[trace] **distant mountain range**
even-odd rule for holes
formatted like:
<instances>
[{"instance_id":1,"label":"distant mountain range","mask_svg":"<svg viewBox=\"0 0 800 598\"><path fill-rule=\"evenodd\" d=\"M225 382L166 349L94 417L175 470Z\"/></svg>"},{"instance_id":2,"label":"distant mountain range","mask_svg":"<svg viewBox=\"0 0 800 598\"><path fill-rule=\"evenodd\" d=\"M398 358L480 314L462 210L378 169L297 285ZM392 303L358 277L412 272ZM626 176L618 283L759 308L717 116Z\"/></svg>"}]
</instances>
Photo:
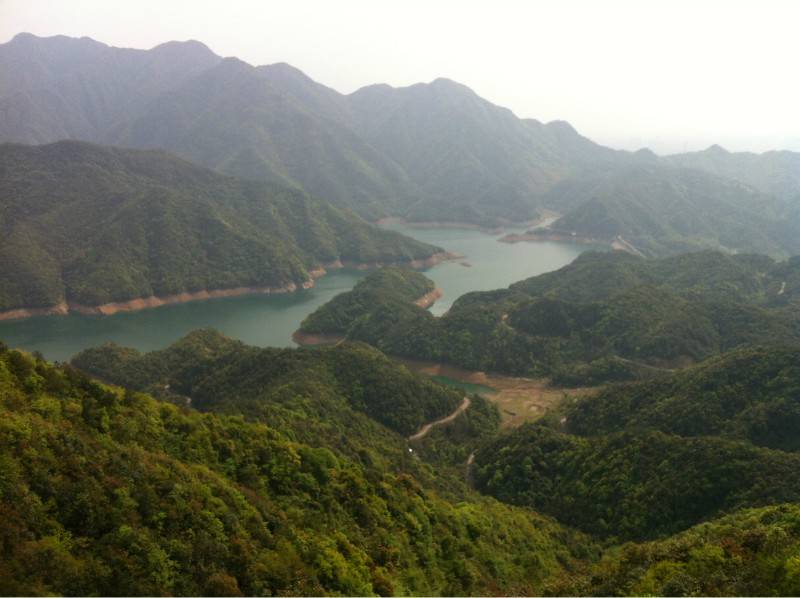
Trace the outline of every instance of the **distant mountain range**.
<instances>
[{"instance_id":1,"label":"distant mountain range","mask_svg":"<svg viewBox=\"0 0 800 598\"><path fill-rule=\"evenodd\" d=\"M695 245L786 254L796 251L795 245L782 239L796 232L800 186L800 153L733 154L714 146L706 151L660 158L648 151L627 152L611 150L581 136L566 122L543 123L516 117L511 111L491 104L463 85L444 79L403 88L374 84L346 96L318 83L286 63L255 67L234 58L220 58L199 42L168 42L149 51L113 48L87 38L41 38L22 33L0 47L0 140L36 144L68 138L136 148L159 148L227 174L286 182L372 220L389 215L425 221L461 221L486 225L517 223L536 218L545 207L570 216L563 221L581 234L598 237L609 234L635 236L642 227L648 230L644 252L665 253ZM645 167L654 186L676 186L681 200L652 206L652 194L638 182L625 189L628 171ZM623 211L634 223L619 222L586 225L599 200L609 212ZM702 229L728 228L708 241L703 230L683 229L671 221L702 212ZM641 211L617 204L621 195L643 207ZM613 198L606 198L608 179L614 181ZM647 219L656 219L658 226L648 226ZM686 169L708 173L686 175Z\"/></svg>"}]
</instances>

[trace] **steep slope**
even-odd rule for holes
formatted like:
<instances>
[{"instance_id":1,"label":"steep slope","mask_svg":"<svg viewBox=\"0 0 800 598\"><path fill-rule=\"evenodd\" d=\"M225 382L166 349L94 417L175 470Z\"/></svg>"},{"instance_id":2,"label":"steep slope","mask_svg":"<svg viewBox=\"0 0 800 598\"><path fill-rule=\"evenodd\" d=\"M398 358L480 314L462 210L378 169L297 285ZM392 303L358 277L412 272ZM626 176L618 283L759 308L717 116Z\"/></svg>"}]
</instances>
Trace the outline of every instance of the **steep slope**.
<instances>
[{"instance_id":1,"label":"steep slope","mask_svg":"<svg viewBox=\"0 0 800 598\"><path fill-rule=\"evenodd\" d=\"M476 457L475 479L478 487L499 498L517 504L526 504L556 516L559 520L599 534L617 536L624 539L656 537L675 532L722 513L740 508L799 501L800 486L789 472L799 466L796 438L799 424L797 391L800 375L796 362L797 349L741 350L656 381L608 387L601 395L582 398L545 424L527 425L480 448Z\"/></svg>"},{"instance_id":2,"label":"steep slope","mask_svg":"<svg viewBox=\"0 0 800 598\"><path fill-rule=\"evenodd\" d=\"M207 410L245 412L250 407L274 404L270 408L277 412L280 404L290 408L286 395L287 388L297 388L291 402L315 388L320 390L308 393L309 414L318 409L317 417L329 426L333 420L321 394L323 388L333 389L338 398L344 397L350 409L364 414L406 437L418 430L423 423L440 418L452 412L461 402L462 394L412 374L392 362L375 349L362 345L346 345L321 349L279 349L250 347L211 331L195 331L166 349L144 354L112 344L83 351L71 362L86 372L112 382L153 393L189 397L193 406ZM314 435L309 435L306 442L314 442Z\"/></svg>"},{"instance_id":3,"label":"steep slope","mask_svg":"<svg viewBox=\"0 0 800 598\"><path fill-rule=\"evenodd\" d=\"M797 221L786 222L791 209L787 203L730 179L692 169L655 164L631 168L624 168L596 177L577 177L564 182L550 192L544 202L567 213L548 229L559 235L585 237L609 242L621 237L639 251L649 255L662 256L709 247L730 251L767 253L779 257L786 257L800 251L800 244L797 239Z\"/></svg>"},{"instance_id":4,"label":"steep slope","mask_svg":"<svg viewBox=\"0 0 800 598\"><path fill-rule=\"evenodd\" d=\"M800 439L797 435L800 425L800 370L796 348L761 348L740 349L706 361L686 371L671 374L645 383L611 387L572 406L568 411L567 428L570 432L584 436L600 435L624 428L630 430L655 430L683 436L716 435L746 440L758 446L796 452L800 451Z\"/></svg>"},{"instance_id":5,"label":"steep slope","mask_svg":"<svg viewBox=\"0 0 800 598\"><path fill-rule=\"evenodd\" d=\"M28 34L19 34L8 43L0 45L0 128L0 140L25 143L48 143L68 138L99 142L107 138L110 131L135 115L152 99L218 63L220 59L200 42L169 42L147 51L111 47L87 38L76 39L63 36L41 38Z\"/></svg>"},{"instance_id":6,"label":"steep slope","mask_svg":"<svg viewBox=\"0 0 800 598\"><path fill-rule=\"evenodd\" d=\"M576 172L593 171L632 159L631 155L598 146L577 134L567 123L520 120L508 110L489 103L464 86L443 79L402 89L373 85L346 96L317 83L286 63L255 67L233 58L221 59L196 42L171 43L146 51L111 48L89 39L43 38L22 34L0 48L0 105L9 117L0 131L0 141L46 142L68 138L144 148L160 148L234 176L265 178L298 184L311 194L351 208L369 219L389 215L428 220L442 219L487 224L522 221L537 216L538 197L556 182Z\"/></svg>"},{"instance_id":7,"label":"steep slope","mask_svg":"<svg viewBox=\"0 0 800 598\"><path fill-rule=\"evenodd\" d=\"M539 197L555 183L583 168L607 166L619 160L623 154L597 145L582 137L567 124L556 122L545 125L533 120L520 120L510 110L491 104L465 86L446 79L438 79L430 83L401 88L378 85L362 88L348 97L359 130L369 142L402 166L421 191L420 201L406 208L404 215L410 219L479 222L518 222L535 216L540 205Z\"/></svg>"},{"instance_id":8,"label":"steep slope","mask_svg":"<svg viewBox=\"0 0 800 598\"><path fill-rule=\"evenodd\" d=\"M398 267L387 267L375 271L360 281L351 291L340 294L307 316L300 325L301 333L340 335L346 335L358 319L367 316L376 307L389 308L399 312L422 309L416 302L423 300L435 291L435 283L422 274Z\"/></svg>"},{"instance_id":9,"label":"steep slope","mask_svg":"<svg viewBox=\"0 0 800 598\"><path fill-rule=\"evenodd\" d=\"M798 252L799 208L781 204L799 196L796 155L789 153L718 156L718 152L659 158L647 150L634 153L610 150L582 137L568 123L526 120L483 99L463 85L444 79L403 88L372 85L345 96L316 82L286 63L255 67L234 58L219 58L199 42L171 42L147 51L113 48L86 38L40 38L22 33L0 49L0 140L42 143L67 138L142 148L161 148L229 175L286 182L373 220L386 215L426 221L458 221L481 225L516 224L537 217L545 207L567 214L557 232L575 233L608 240L620 235L646 253L665 254L704 246L784 255Z\"/></svg>"},{"instance_id":10,"label":"steep slope","mask_svg":"<svg viewBox=\"0 0 800 598\"><path fill-rule=\"evenodd\" d=\"M797 553L800 548L800 504L787 504L756 509L748 509L699 525L668 539L640 544L629 543L607 551L600 563L592 567L586 576L571 579L569 584L556 590L557 594L606 596L611 595L632 596L653 595L676 596L705 595L714 596L796 595L800 592L800 574Z\"/></svg>"},{"instance_id":11,"label":"steep slope","mask_svg":"<svg viewBox=\"0 0 800 598\"><path fill-rule=\"evenodd\" d=\"M0 147L0 309L64 307L65 303L81 308L136 299L207 291L250 288L289 290L309 283L322 264L339 260L353 262L402 262L431 256L437 249L398 234L377 229L356 216L290 188L270 183L231 179L162 153L122 150L75 142L61 142L37 147L7 144Z\"/></svg>"},{"instance_id":12,"label":"steep slope","mask_svg":"<svg viewBox=\"0 0 800 598\"><path fill-rule=\"evenodd\" d=\"M57 367L0 346L0 593L14 595L50 594L203 595L539 594L576 562L576 553L592 554L591 541L527 510L510 508L468 492L451 500L424 483L416 460L407 458L406 444L399 435L373 421L369 439L348 452L296 440L292 428L267 425L257 414L227 416L180 408L133 391L107 387L66 366ZM330 393L328 409L358 428L368 427L370 419L346 406L347 392L318 379L317 389ZM327 421L304 409L304 395L294 386L282 391L300 419L323 428ZM388 461L371 460L374 446L394 445ZM268 390L278 395L284 379ZM248 373L255 374L260 363L253 363Z\"/></svg>"},{"instance_id":13,"label":"steep slope","mask_svg":"<svg viewBox=\"0 0 800 598\"><path fill-rule=\"evenodd\" d=\"M787 151L772 151L759 154L748 152L729 152L716 144L703 151L671 155L666 157L666 161L680 166L698 169L738 181L766 193L792 200L800 198L800 153Z\"/></svg>"},{"instance_id":14,"label":"steep slope","mask_svg":"<svg viewBox=\"0 0 800 598\"><path fill-rule=\"evenodd\" d=\"M295 182L311 194L351 208L368 217L374 218L394 212L407 201L411 188L402 169L373 148L351 130L345 97L317 83L284 63L256 68L236 59L226 59L152 102L142 114L112 138L115 143L131 146L163 148L225 173L252 178L270 178Z\"/></svg>"}]
</instances>

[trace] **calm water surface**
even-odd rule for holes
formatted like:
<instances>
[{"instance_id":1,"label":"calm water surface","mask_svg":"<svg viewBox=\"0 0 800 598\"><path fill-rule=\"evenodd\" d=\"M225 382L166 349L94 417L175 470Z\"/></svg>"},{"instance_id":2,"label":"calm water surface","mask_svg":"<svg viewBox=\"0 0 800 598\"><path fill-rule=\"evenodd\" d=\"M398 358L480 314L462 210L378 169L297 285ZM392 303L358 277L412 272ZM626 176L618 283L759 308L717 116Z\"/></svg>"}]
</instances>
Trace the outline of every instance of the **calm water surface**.
<instances>
[{"instance_id":1,"label":"calm water surface","mask_svg":"<svg viewBox=\"0 0 800 598\"><path fill-rule=\"evenodd\" d=\"M0 323L0 339L10 346L41 351L47 359L65 361L83 349L110 341L144 351L163 348L195 328L213 327L227 335L257 346L293 346L291 335L305 316L337 294L349 289L367 273L340 269L318 280L315 288L289 295L259 295L199 301L104 317L96 317L73 314L62 317L42 317ZM444 313L459 296L469 291L501 288L527 277L556 269L570 262L587 247L583 246L548 242L508 244L497 242L498 235L488 235L478 231L440 228L421 229L392 225L392 229L463 255L468 267L456 262L448 262L437 265L426 272L444 292L444 296L431 308L434 314Z\"/></svg>"}]
</instances>

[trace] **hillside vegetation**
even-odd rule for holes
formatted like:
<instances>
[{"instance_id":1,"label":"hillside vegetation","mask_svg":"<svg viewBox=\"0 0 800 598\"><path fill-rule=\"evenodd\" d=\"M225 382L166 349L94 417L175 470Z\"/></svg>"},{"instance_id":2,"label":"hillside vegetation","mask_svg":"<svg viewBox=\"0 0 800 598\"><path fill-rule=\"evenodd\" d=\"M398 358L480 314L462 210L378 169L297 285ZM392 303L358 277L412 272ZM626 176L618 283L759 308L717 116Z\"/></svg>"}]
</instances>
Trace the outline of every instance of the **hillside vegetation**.
<instances>
[{"instance_id":1,"label":"hillside vegetation","mask_svg":"<svg viewBox=\"0 0 800 598\"><path fill-rule=\"evenodd\" d=\"M601 176L576 178L565 182L550 192L547 202L565 214L550 227L553 232L608 241L621 237L639 251L650 256L670 255L707 248L744 252L757 252L785 258L800 251L797 233L800 220L796 219L791 203L756 190L739 182L699 170L652 164L633 168L619 169Z\"/></svg>"},{"instance_id":2,"label":"hillside vegetation","mask_svg":"<svg viewBox=\"0 0 800 598\"><path fill-rule=\"evenodd\" d=\"M108 593L111 586L129 593L530 593L625 595L647 593L762 594L795 591L798 524L797 452L756 447L742 431L742 421L757 421L763 438L780 438L787 422L759 416L796 402L797 368L788 349L743 349L657 381L609 387L604 394L580 399L536 424L498 435L498 412L484 400L416 446L421 457L410 457L393 412L408 413L432 406L441 410L455 393L411 374L370 347L348 344L313 350L276 350L247 347L211 331L197 331L166 350L143 354L110 345L83 353L74 365L154 392L170 402L159 402L137 391L104 386L67 366L54 367L30 356L0 348L1 435L9 476L0 479L0 504L6 513L0 531L6 539L0 562L5 593ZM615 396L673 397L667 406L649 408L648 425L638 416L585 433L579 429L593 409L625 410ZM519 506L506 506L468 491L460 480L467 451L478 449L472 471L477 488ZM604 538L602 555L593 540L525 509L530 507ZM748 399L725 411L734 393ZM183 406L188 396L205 414ZM693 408L680 410L675 396ZM46 553L49 567L37 566Z\"/></svg>"},{"instance_id":3,"label":"hillside vegetation","mask_svg":"<svg viewBox=\"0 0 800 598\"><path fill-rule=\"evenodd\" d=\"M399 435L374 422L369 443L357 444L356 457L319 441L311 444L293 437L302 428L301 417L322 427L328 423L303 407L307 397L297 388L275 381L266 394L295 396L296 425L274 428L256 413L236 414L237 401L231 397L230 414L204 413L156 400L142 393L101 385L69 366L53 366L27 355L0 347L0 583L0 594L130 595L377 594L538 594L576 562L577 554L591 554L591 542L540 516L470 494L453 502L424 483L424 468L406 455L404 444L387 463L369 460L374 447L400 442ZM351 424L358 429L366 417L350 410ZM336 394L337 388L317 379L316 388ZM255 374L263 363L255 362L247 373ZM271 400L264 398L266 414Z\"/></svg>"},{"instance_id":4,"label":"hillside vegetation","mask_svg":"<svg viewBox=\"0 0 800 598\"><path fill-rule=\"evenodd\" d=\"M421 309L413 303L435 289L433 282L421 273L397 267L386 267L375 271L357 283L353 289L338 295L306 317L301 324L299 331L309 333L336 334L345 335L360 318L368 316L374 308L389 309L396 313L408 311L415 312Z\"/></svg>"},{"instance_id":5,"label":"hillside vegetation","mask_svg":"<svg viewBox=\"0 0 800 598\"><path fill-rule=\"evenodd\" d=\"M290 289L309 283L311 271L331 261L360 262L403 262L430 256L438 249L396 233L375 228L348 211L341 210L292 188L264 182L231 179L160 152L116 149L77 142L61 142L45 146L0 145L0 311L22 307L49 307L64 302L90 306L150 296L163 296L195 291L247 287Z\"/></svg>"},{"instance_id":6,"label":"hillside vegetation","mask_svg":"<svg viewBox=\"0 0 800 598\"><path fill-rule=\"evenodd\" d=\"M600 535L626 539L654 538L674 533L716 516L742 508L798 501L800 487L790 472L800 466L797 442L800 372L796 363L796 349L745 349L734 351L694 367L651 381L609 386L599 394L580 399L541 423L522 427L483 446L477 454L475 476L479 489L514 504L525 504L557 517L560 521Z\"/></svg>"},{"instance_id":7,"label":"hillside vegetation","mask_svg":"<svg viewBox=\"0 0 800 598\"><path fill-rule=\"evenodd\" d=\"M622 252L586 253L564 268L513 284L506 290L469 293L459 298L442 318L384 293L361 302L358 293L343 294L320 308L304 324L322 321L333 322L335 313L358 314L330 330L373 345L389 354L455 364L468 369L528 376L548 376L563 385L591 385L608 381L648 377L745 345L780 342L800 342L800 307L797 302L800 264L796 258L783 263L758 255L730 255L710 251L648 261Z\"/></svg>"}]
</instances>

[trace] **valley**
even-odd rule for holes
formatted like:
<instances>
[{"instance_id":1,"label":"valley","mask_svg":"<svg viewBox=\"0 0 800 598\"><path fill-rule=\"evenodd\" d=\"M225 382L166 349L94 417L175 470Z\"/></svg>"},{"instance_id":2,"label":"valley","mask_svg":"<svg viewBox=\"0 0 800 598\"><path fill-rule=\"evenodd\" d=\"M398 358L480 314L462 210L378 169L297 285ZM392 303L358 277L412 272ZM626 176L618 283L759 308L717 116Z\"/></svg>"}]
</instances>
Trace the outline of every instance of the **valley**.
<instances>
[{"instance_id":1,"label":"valley","mask_svg":"<svg viewBox=\"0 0 800 598\"><path fill-rule=\"evenodd\" d=\"M0 45L0 595L275 596L800 595L800 151L728 151L714 142L761 135L749 103L775 117L771 137L795 135L787 77L793 53L764 44L718 43L737 30L723 2L704 32L701 9L692 6L689 28L644 4L620 13L606 2L592 18L542 19L552 2L536 3L518 23L491 2L455 3L444 20L433 6L408 21L410 4L371 3L346 23L352 3L218 3L153 3L146 46L122 0L112 7L122 18L108 41L139 44L122 48L90 38L103 18L71 6L83 38L54 33L44 26L62 7L42 0L4 1ZM705 145L683 143L683 153L659 155L639 143L602 144L635 136L637 120L670 133L655 149L703 133ZM755 83L720 99L727 67ZM683 45L702 32L690 60L669 46L676 30ZM34 30L5 16L37 14ZM190 38L197 31L206 31L214 49ZM753 58L766 47L773 71ZM216 20L235 10L236 28ZM148 2L138 2L136 17L148 17ZM302 4L303 18L280 18ZM468 79L485 97L447 74Z\"/></svg>"},{"instance_id":2,"label":"valley","mask_svg":"<svg viewBox=\"0 0 800 598\"><path fill-rule=\"evenodd\" d=\"M65 361L83 349L110 341L146 351L162 348L196 328L212 327L232 337L257 346L293 346L292 335L306 316L341 292L348 290L369 272L347 268L332 270L316 280L313 287L286 294L229 297L162 306L158 308L99 317L77 313L12 321L0 321L0 339L12 346L43 353L48 359ZM521 278L552 270L568 263L584 249L560 242L512 245L497 242L498 234L491 235L477 230L444 228L417 228L393 223L389 229L428 243L435 242L444 249L465 256L462 260L440 262L425 271L444 293L430 308L433 313L442 313L463 293L475 290L485 290L509 284ZM470 263L470 267L462 266L464 259Z\"/></svg>"}]
</instances>

